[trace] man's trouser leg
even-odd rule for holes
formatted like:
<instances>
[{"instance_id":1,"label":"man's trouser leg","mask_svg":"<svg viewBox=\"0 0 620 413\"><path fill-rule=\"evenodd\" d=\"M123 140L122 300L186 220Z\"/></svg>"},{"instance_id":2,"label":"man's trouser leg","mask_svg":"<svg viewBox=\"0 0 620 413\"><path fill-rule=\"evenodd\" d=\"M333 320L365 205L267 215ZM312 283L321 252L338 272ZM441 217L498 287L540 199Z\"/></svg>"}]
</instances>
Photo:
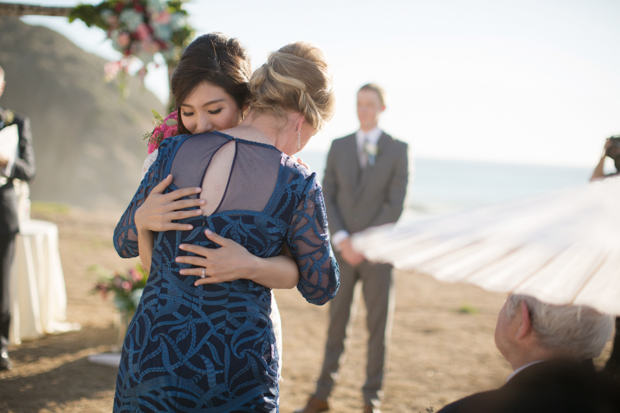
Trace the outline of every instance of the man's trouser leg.
<instances>
[{"instance_id":1,"label":"man's trouser leg","mask_svg":"<svg viewBox=\"0 0 620 413\"><path fill-rule=\"evenodd\" d=\"M6 350L8 344L8 340L10 321L11 316L10 311L10 298L9 293L10 275L15 249L15 234L7 233L0 233L0 351Z\"/></svg>"},{"instance_id":2,"label":"man's trouser leg","mask_svg":"<svg viewBox=\"0 0 620 413\"><path fill-rule=\"evenodd\" d=\"M340 286L337 295L330 301L329 308L329 325L326 342L323 363L320 376L317 382L316 397L323 400L327 400L332 390L338 375L339 361L344 349L345 340L349 331L354 323L356 311L354 292L358 277L356 269L344 261L340 255L336 252L336 256L340 269Z\"/></svg>"},{"instance_id":3,"label":"man's trouser leg","mask_svg":"<svg viewBox=\"0 0 620 413\"><path fill-rule=\"evenodd\" d=\"M367 378L363 388L364 404L379 407L381 400L384 375L391 332L393 315L395 303L392 270L391 265L364 263L360 269L363 285L362 289L367 311L367 326L369 333L367 361Z\"/></svg>"}]
</instances>

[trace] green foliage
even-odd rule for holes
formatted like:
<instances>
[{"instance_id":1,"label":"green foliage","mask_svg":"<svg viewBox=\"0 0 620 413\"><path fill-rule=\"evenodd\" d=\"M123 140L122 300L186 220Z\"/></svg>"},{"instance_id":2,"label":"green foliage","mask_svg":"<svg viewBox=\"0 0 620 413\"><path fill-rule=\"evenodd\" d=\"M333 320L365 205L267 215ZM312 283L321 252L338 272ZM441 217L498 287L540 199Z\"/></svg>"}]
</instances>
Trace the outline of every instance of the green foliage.
<instances>
[{"instance_id":1,"label":"green foliage","mask_svg":"<svg viewBox=\"0 0 620 413\"><path fill-rule=\"evenodd\" d=\"M164 121L164 119L161 114L159 114L156 110L152 109L151 110L151 111L155 120L158 122L157 125L157 126L163 123Z\"/></svg>"},{"instance_id":2,"label":"green foliage","mask_svg":"<svg viewBox=\"0 0 620 413\"><path fill-rule=\"evenodd\" d=\"M465 314L474 314L478 313L478 309L468 303L462 303L459 309L458 308L458 312Z\"/></svg>"},{"instance_id":3,"label":"green foliage","mask_svg":"<svg viewBox=\"0 0 620 413\"><path fill-rule=\"evenodd\" d=\"M71 211L69 205L60 203L48 202L36 201L31 202L31 211L36 213L48 215L57 214L67 214Z\"/></svg>"},{"instance_id":4,"label":"green foliage","mask_svg":"<svg viewBox=\"0 0 620 413\"><path fill-rule=\"evenodd\" d=\"M88 27L95 26L107 31L109 29L107 22L105 22L101 16L101 12L105 9L110 8L109 1L104 1L98 5L80 4L71 11L68 17L70 24L77 19L82 20Z\"/></svg>"}]
</instances>

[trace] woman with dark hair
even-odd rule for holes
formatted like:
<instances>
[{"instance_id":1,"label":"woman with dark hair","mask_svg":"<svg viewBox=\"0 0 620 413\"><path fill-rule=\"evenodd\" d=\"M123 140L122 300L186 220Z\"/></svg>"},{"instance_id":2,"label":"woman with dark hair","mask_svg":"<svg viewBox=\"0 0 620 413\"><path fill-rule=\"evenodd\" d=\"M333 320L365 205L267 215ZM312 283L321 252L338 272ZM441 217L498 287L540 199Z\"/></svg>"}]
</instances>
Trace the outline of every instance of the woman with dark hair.
<instances>
[{"instance_id":1,"label":"woman with dark hair","mask_svg":"<svg viewBox=\"0 0 620 413\"><path fill-rule=\"evenodd\" d=\"M322 195L316 177L289 157L300 150L333 113L334 101L330 70L320 49L303 43L297 43L283 48L269 57L269 61L254 74L250 83L252 93L249 112L241 124L227 131L179 136L164 140L154 162L115 231L115 244L120 256L134 256L151 242L151 274L124 344L113 411L278 411L277 353L270 314L271 298L269 282L257 276L216 282L206 275L213 255L233 241L264 261L276 258L285 245L290 250L298 269L298 289L309 302L322 305L335 295L338 285L338 269L330 247ZM133 226L134 217L158 187L164 198L175 190L188 191L174 211L177 228L144 234Z\"/></svg>"},{"instance_id":2,"label":"woman with dark hair","mask_svg":"<svg viewBox=\"0 0 620 413\"><path fill-rule=\"evenodd\" d=\"M171 78L171 89L176 102L179 134L191 134L223 130L236 126L241 122L244 113L247 109L250 96L248 84L251 76L251 65L247 51L239 41L219 33L211 33L196 38L185 50ZM257 257L238 244L212 233L208 237L222 247L210 254L208 266L203 267L209 282L224 282L242 278L251 279L269 288L294 288L299 280L299 271L286 247L281 255L268 258ZM128 223L132 228L126 241L114 245L121 245L133 255L137 247L144 267L150 269L154 232L170 230L188 231L192 229L191 225L180 224L172 221L192 217L193 211L181 211L189 207L203 206L204 200L199 199L189 200L180 198L195 194L192 188L173 191L164 196L162 192L172 181L171 175L153 190ZM282 336L280 314L273 293L271 318L276 336L279 374L282 367ZM143 170L145 175L159 153L156 148L147 158ZM119 251L120 256L128 255Z\"/></svg>"}]
</instances>

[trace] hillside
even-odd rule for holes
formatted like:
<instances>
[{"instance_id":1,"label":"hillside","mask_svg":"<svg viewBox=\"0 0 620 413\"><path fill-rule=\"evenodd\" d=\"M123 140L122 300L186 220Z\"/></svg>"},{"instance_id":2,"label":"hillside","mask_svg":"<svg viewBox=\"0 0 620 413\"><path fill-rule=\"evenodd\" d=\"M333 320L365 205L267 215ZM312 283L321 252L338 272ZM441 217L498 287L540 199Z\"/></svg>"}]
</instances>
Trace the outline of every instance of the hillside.
<instances>
[{"instance_id":1,"label":"hillside","mask_svg":"<svg viewBox=\"0 0 620 413\"><path fill-rule=\"evenodd\" d=\"M143 133L151 128L151 108L163 111L163 105L152 93L142 87L137 79L129 79L130 96L122 102L115 83L107 84L103 81L104 59L84 51L62 35L44 27L28 25L15 18L0 17L0 64L5 70L7 83L4 94L0 99L0 105L31 117L37 173L31 184L31 200L58 202L85 207L121 208L127 204L139 184L142 163L146 155L146 145L142 138Z\"/></svg>"}]
</instances>

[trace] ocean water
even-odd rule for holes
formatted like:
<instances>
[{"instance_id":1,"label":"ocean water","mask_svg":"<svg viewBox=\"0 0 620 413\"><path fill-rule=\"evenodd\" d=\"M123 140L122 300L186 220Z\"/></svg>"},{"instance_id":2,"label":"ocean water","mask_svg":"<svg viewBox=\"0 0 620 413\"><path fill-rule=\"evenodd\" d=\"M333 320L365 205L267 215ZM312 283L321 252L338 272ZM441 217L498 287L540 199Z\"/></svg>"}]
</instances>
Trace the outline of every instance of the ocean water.
<instances>
[{"instance_id":1,"label":"ocean water","mask_svg":"<svg viewBox=\"0 0 620 413\"><path fill-rule=\"evenodd\" d=\"M417 216L430 216L532 196L568 188L586 185L595 165L591 168L500 163L445 160L439 159L415 158L408 189L407 214L409 218ZM321 180L324 173L327 152L319 152L305 151L299 154Z\"/></svg>"}]
</instances>

